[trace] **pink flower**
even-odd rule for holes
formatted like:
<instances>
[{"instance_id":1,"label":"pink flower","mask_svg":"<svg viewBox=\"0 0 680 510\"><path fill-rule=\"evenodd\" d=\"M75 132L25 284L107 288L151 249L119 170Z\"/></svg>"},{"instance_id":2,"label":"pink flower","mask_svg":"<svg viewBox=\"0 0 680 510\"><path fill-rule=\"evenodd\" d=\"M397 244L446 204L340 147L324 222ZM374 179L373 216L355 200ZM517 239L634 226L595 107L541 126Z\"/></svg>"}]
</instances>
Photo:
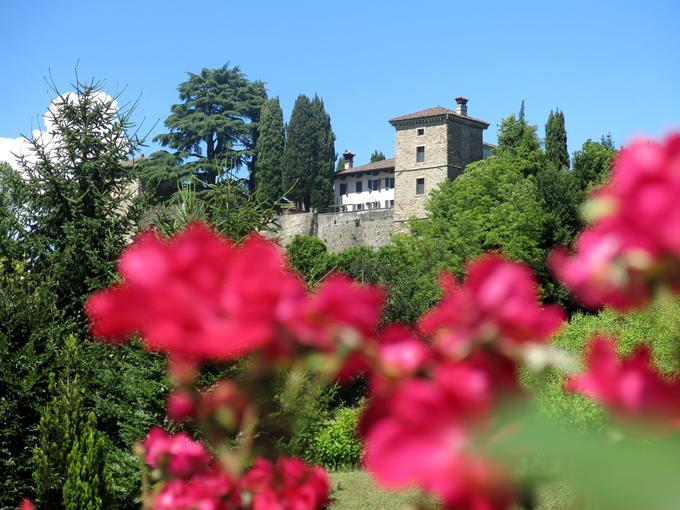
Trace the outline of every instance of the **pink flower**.
<instances>
[{"instance_id":1,"label":"pink flower","mask_svg":"<svg viewBox=\"0 0 680 510\"><path fill-rule=\"evenodd\" d=\"M242 481L242 486L253 493L253 510L314 510L324 507L328 501L329 483L328 476L324 470L317 466L307 466L300 459L283 457L278 459L275 465L264 459L258 458L251 469L247 472Z\"/></svg>"},{"instance_id":2,"label":"pink flower","mask_svg":"<svg viewBox=\"0 0 680 510\"><path fill-rule=\"evenodd\" d=\"M222 471L214 468L195 475L189 480L176 479L165 483L153 502L151 510L231 510L240 507L240 497L233 481Z\"/></svg>"},{"instance_id":3,"label":"pink flower","mask_svg":"<svg viewBox=\"0 0 680 510\"><path fill-rule=\"evenodd\" d=\"M569 377L565 386L570 391L580 393L602 404L617 413L633 417L643 418L650 415L675 421L680 415L680 379L677 375L672 379L667 379L652 365L649 346L644 345L638 346L628 358L618 360L615 341L602 337L595 337L590 341L587 354L587 372L581 375Z\"/></svg>"},{"instance_id":4,"label":"pink flower","mask_svg":"<svg viewBox=\"0 0 680 510\"><path fill-rule=\"evenodd\" d=\"M118 267L123 281L110 289L95 293L87 302L86 308L95 336L117 340L138 333L149 349L165 351L175 357L194 359L227 359L239 356L264 346L273 341L277 331L277 309L288 300L298 300L304 297L304 285L286 266L281 250L274 244L255 235L236 248L227 240L219 237L203 224L195 223L168 241L151 232L144 233L121 256Z\"/></svg>"},{"instance_id":5,"label":"pink flower","mask_svg":"<svg viewBox=\"0 0 680 510\"><path fill-rule=\"evenodd\" d=\"M145 461L149 466L166 469L171 476L185 478L207 467L212 459L201 443L193 441L184 433L179 433L172 436L159 427L153 427L145 439L143 444L145 451Z\"/></svg>"},{"instance_id":6,"label":"pink flower","mask_svg":"<svg viewBox=\"0 0 680 510\"><path fill-rule=\"evenodd\" d=\"M450 274L442 275L443 298L437 307L424 315L419 322L422 333L435 336L436 346L446 352L457 355L465 354L476 342L499 342L501 346L527 342L541 342L547 340L560 326L564 317L563 312L556 306L541 307L538 301L537 285L529 269L521 264L508 261L496 255L487 255L475 261L469 266L467 280L460 286Z\"/></svg>"},{"instance_id":7,"label":"pink flower","mask_svg":"<svg viewBox=\"0 0 680 510\"><path fill-rule=\"evenodd\" d=\"M403 378L413 375L424 366L431 356L430 348L407 327L399 324L390 324L380 334L377 349L378 361L382 372L394 378Z\"/></svg>"},{"instance_id":8,"label":"pink flower","mask_svg":"<svg viewBox=\"0 0 680 510\"><path fill-rule=\"evenodd\" d=\"M201 394L198 400L196 412L196 417L201 420L214 418L224 427L232 431L239 430L248 401L244 395L232 381L226 380L221 380Z\"/></svg>"},{"instance_id":9,"label":"pink flower","mask_svg":"<svg viewBox=\"0 0 680 510\"><path fill-rule=\"evenodd\" d=\"M178 423L186 420L192 416L194 411L194 405L193 396L188 391L181 389L176 389L171 392L167 400L167 414L171 421Z\"/></svg>"},{"instance_id":10,"label":"pink flower","mask_svg":"<svg viewBox=\"0 0 680 510\"><path fill-rule=\"evenodd\" d=\"M364 338L374 335L379 320L385 293L378 287L360 285L344 275L328 276L321 284L316 292L301 304L288 302L289 307L283 311L284 322L299 344L325 350L334 349L339 340L348 336Z\"/></svg>"},{"instance_id":11,"label":"pink flower","mask_svg":"<svg viewBox=\"0 0 680 510\"><path fill-rule=\"evenodd\" d=\"M559 278L588 306L610 305L621 310L644 305L652 298L654 287L663 284L678 292L680 287L680 204L677 199L680 194L680 134L674 134L660 144L647 140L634 143L622 151L616 161L610 183L596 192L588 203L588 209L592 211L595 222L591 229L583 232L577 241L575 255L570 258L563 249L553 254L550 265Z\"/></svg>"},{"instance_id":12,"label":"pink flower","mask_svg":"<svg viewBox=\"0 0 680 510\"><path fill-rule=\"evenodd\" d=\"M19 504L18 510L35 510L35 507L32 501L28 499L23 499L20 505Z\"/></svg>"},{"instance_id":13,"label":"pink flower","mask_svg":"<svg viewBox=\"0 0 680 510\"><path fill-rule=\"evenodd\" d=\"M491 386L482 372L476 373L461 366L458 373L440 374L439 380L430 381L422 379L405 381L389 400L380 402L378 412L369 410L373 415L368 425L364 422L366 445L364 464L381 486L388 489L401 489L414 486L438 496L446 508L495 509L509 508L513 500L513 491L504 470L475 451L471 430L473 426L478 430L482 425L480 411L485 407ZM458 382L452 385L454 379Z\"/></svg>"}]
</instances>

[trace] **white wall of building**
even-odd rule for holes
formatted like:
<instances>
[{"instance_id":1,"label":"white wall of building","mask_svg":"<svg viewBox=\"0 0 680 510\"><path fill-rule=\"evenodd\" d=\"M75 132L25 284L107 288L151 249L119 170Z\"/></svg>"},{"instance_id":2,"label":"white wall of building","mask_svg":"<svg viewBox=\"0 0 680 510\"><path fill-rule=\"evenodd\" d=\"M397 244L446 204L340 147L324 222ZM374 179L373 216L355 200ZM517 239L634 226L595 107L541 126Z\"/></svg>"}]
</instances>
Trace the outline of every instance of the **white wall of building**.
<instances>
[{"instance_id":1,"label":"white wall of building","mask_svg":"<svg viewBox=\"0 0 680 510\"><path fill-rule=\"evenodd\" d=\"M346 211L380 208L378 209L390 208L394 206L394 172L368 172L366 173L350 174L341 179L341 176L336 177L334 188L336 205L346 206ZM369 185L369 181L375 181L379 179L379 184L376 189L371 189L372 185ZM356 192L358 182L361 182L362 192ZM344 184L346 187L346 193L341 193ZM386 179L391 179L392 185L386 183Z\"/></svg>"}]
</instances>

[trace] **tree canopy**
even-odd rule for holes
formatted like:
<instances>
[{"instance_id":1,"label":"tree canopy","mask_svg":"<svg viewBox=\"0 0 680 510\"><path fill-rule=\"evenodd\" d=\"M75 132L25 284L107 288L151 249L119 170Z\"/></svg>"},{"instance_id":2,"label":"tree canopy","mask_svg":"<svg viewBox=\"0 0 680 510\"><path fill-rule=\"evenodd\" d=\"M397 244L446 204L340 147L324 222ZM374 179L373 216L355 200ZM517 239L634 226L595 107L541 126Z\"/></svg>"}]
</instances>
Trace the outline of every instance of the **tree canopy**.
<instances>
[{"instance_id":1,"label":"tree canopy","mask_svg":"<svg viewBox=\"0 0 680 510\"><path fill-rule=\"evenodd\" d=\"M232 170L246 165L250 173L254 172L256 161L256 148L260 111L266 99L266 91L263 83L259 81L250 82L236 65L230 68L228 64L216 69L204 68L199 74L189 73L189 79L178 86L180 103L173 105L170 114L164 123L170 132L156 136L154 140L177 151L181 157L192 157L191 171L207 183L214 184L223 169Z\"/></svg>"},{"instance_id":2,"label":"tree canopy","mask_svg":"<svg viewBox=\"0 0 680 510\"><path fill-rule=\"evenodd\" d=\"M546 156L549 161L558 168L564 167L568 168L570 164L569 159L569 155L567 147L567 135L565 125L564 114L558 108L555 112L551 111L545 126L545 142Z\"/></svg>"}]
</instances>

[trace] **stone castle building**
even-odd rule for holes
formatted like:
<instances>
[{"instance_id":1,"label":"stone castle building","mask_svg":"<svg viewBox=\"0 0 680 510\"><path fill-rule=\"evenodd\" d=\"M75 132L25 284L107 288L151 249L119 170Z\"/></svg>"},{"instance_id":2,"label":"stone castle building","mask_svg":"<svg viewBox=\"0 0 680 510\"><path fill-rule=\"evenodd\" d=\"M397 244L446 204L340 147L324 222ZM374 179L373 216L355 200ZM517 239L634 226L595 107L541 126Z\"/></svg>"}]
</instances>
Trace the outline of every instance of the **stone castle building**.
<instances>
[{"instance_id":1,"label":"stone castle building","mask_svg":"<svg viewBox=\"0 0 680 510\"><path fill-rule=\"evenodd\" d=\"M454 110L439 106L392 118L388 121L395 129L395 157L359 166L353 166L354 153L344 152L344 168L336 174L334 185L335 206L324 211L283 215L280 219L279 238L284 245L296 234L315 235L325 242L330 251L338 251L351 246L366 245L375 247L387 244L393 234L404 230L406 221L411 217L422 218L426 216L425 206L428 195L446 179L455 179L467 165L488 156L491 146L483 142L483 132L490 124L468 115L467 98L457 97Z\"/></svg>"}]
</instances>

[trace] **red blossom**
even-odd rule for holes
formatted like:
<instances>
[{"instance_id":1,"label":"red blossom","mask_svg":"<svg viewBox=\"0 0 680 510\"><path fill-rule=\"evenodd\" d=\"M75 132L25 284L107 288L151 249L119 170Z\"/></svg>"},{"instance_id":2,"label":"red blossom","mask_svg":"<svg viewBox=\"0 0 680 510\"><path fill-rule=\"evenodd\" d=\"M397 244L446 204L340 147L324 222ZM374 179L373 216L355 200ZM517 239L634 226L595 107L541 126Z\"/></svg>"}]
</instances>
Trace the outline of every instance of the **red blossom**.
<instances>
[{"instance_id":1,"label":"red blossom","mask_svg":"<svg viewBox=\"0 0 680 510\"><path fill-rule=\"evenodd\" d=\"M18 508L18 510L35 510L35 506L31 500L29 499L23 499L21 503Z\"/></svg>"},{"instance_id":2,"label":"red blossom","mask_svg":"<svg viewBox=\"0 0 680 510\"><path fill-rule=\"evenodd\" d=\"M482 373L460 367L457 373L441 374L437 381L420 379L405 381L389 400L378 401L378 411L369 409L370 421L363 423L366 442L364 464L380 485L388 489L401 489L414 486L438 496L446 508L467 509L507 509L513 501L513 491L506 475L500 466L496 466L476 452L471 431L473 424L478 428L482 426L480 410L486 407L491 386ZM451 386L452 377L458 381Z\"/></svg>"},{"instance_id":3,"label":"red blossom","mask_svg":"<svg viewBox=\"0 0 680 510\"><path fill-rule=\"evenodd\" d=\"M437 347L449 353L465 354L474 343L493 342L512 345L516 343L545 341L559 328L564 318L563 312L556 306L541 306L538 301L537 285L529 269L524 265L506 260L496 255L486 255L471 263L468 270L467 280L460 286L450 274L442 274L443 299L437 307L424 315L419 322L422 333L435 336Z\"/></svg>"},{"instance_id":4,"label":"red blossom","mask_svg":"<svg viewBox=\"0 0 680 510\"><path fill-rule=\"evenodd\" d=\"M181 389L175 389L169 394L167 401L167 414L171 421L178 423L186 420L192 416L194 411L194 403L192 394L185 390Z\"/></svg>"},{"instance_id":5,"label":"red blossom","mask_svg":"<svg viewBox=\"0 0 680 510\"><path fill-rule=\"evenodd\" d=\"M334 349L339 340L351 341L357 337L369 337L375 334L384 300L384 292L379 287L360 285L344 275L337 274L328 277L323 281L316 292L303 303L287 302L288 306L282 313L285 325L299 343L326 351Z\"/></svg>"},{"instance_id":6,"label":"red blossom","mask_svg":"<svg viewBox=\"0 0 680 510\"><path fill-rule=\"evenodd\" d=\"M240 507L240 497L234 483L227 474L217 468L213 468L204 472L198 473L188 480L176 479L165 483L153 502L151 510L231 510Z\"/></svg>"},{"instance_id":7,"label":"red blossom","mask_svg":"<svg viewBox=\"0 0 680 510\"><path fill-rule=\"evenodd\" d=\"M328 476L324 470L317 466L307 466L300 459L282 457L277 460L275 465L262 458L258 458L251 469L246 473L242 480L242 486L253 493L253 510L314 510L324 507L328 501L329 483Z\"/></svg>"},{"instance_id":8,"label":"red blossom","mask_svg":"<svg viewBox=\"0 0 680 510\"><path fill-rule=\"evenodd\" d=\"M145 461L149 466L165 469L171 476L184 478L206 468L212 459L201 443L192 440L184 432L171 435L159 427L153 427L145 439L143 444L145 451Z\"/></svg>"},{"instance_id":9,"label":"red blossom","mask_svg":"<svg viewBox=\"0 0 680 510\"><path fill-rule=\"evenodd\" d=\"M202 224L196 222L170 240L162 239L152 232L143 233L121 256L118 267L123 281L110 289L95 293L87 302L86 309L95 335L102 338L119 339L139 333L149 349L169 352L174 357L194 359L229 359L265 346L277 337L277 310L288 300L298 300L304 297L304 284L286 267L282 252L276 245L256 236L250 237L237 248Z\"/></svg>"},{"instance_id":10,"label":"red blossom","mask_svg":"<svg viewBox=\"0 0 680 510\"><path fill-rule=\"evenodd\" d=\"M205 420L214 417L219 421L221 425L231 430L238 430L241 424L244 412L248 402L245 396L232 381L226 380L221 380L201 394L196 405L196 417L201 420Z\"/></svg>"},{"instance_id":11,"label":"red blossom","mask_svg":"<svg viewBox=\"0 0 680 510\"><path fill-rule=\"evenodd\" d=\"M622 310L646 304L652 298L654 287L662 283L678 292L680 286L680 204L677 199L680 194L680 133L669 137L662 143L645 140L634 143L620 153L615 163L610 183L597 191L588 203L595 221L592 228L582 233L576 243L576 253L571 259L563 248L551 256L550 266L557 275L586 304L594 307L606 304Z\"/></svg>"},{"instance_id":12,"label":"red blossom","mask_svg":"<svg viewBox=\"0 0 680 510\"><path fill-rule=\"evenodd\" d=\"M583 394L592 399L599 402L616 413L639 418L654 416L674 421L680 417L680 375L668 380L653 365L650 358L650 348L645 345L638 346L629 357L622 359L617 358L615 342L611 339L596 336L590 342L587 353L587 373L570 377L566 383L566 388L571 391Z\"/></svg>"}]
</instances>

